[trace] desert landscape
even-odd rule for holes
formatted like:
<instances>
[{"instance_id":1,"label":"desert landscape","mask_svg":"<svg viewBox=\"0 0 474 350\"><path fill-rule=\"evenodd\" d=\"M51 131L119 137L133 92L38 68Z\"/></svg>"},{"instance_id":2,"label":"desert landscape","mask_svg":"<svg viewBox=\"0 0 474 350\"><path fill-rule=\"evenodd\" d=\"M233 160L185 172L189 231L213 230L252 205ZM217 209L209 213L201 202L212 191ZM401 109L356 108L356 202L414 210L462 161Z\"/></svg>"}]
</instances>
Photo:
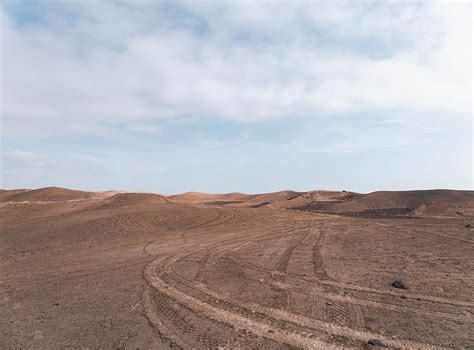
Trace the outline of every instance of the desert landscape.
<instances>
[{"instance_id":1,"label":"desert landscape","mask_svg":"<svg viewBox=\"0 0 474 350\"><path fill-rule=\"evenodd\" d=\"M32 190L1 190L0 195L0 349L7 349L313 349L386 347L406 349L471 348L474 343L474 191L437 190L360 193L341 191L280 192L250 195L239 193L217 195L194 192L168 196L151 193L105 192L85 192L51 187Z\"/></svg>"},{"instance_id":2,"label":"desert landscape","mask_svg":"<svg viewBox=\"0 0 474 350\"><path fill-rule=\"evenodd\" d=\"M0 350L96 350L373 349L474 349L474 256L473 1L352 1L141 0L0 0Z\"/></svg>"}]
</instances>

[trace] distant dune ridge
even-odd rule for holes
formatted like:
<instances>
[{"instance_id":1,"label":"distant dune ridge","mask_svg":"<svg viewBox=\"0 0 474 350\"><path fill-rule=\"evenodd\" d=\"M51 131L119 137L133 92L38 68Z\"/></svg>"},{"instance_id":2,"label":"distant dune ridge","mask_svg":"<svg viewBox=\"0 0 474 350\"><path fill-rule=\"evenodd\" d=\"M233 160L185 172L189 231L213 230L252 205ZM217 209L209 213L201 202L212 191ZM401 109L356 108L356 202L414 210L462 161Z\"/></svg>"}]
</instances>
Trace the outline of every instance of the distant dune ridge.
<instances>
[{"instance_id":1,"label":"distant dune ridge","mask_svg":"<svg viewBox=\"0 0 474 350\"><path fill-rule=\"evenodd\" d=\"M2 190L2 201L17 202L39 202L46 201L52 202L76 200L81 200L93 198L95 193L91 192L87 192L55 187L48 187L32 190L27 189L15 190Z\"/></svg>"},{"instance_id":2,"label":"distant dune ridge","mask_svg":"<svg viewBox=\"0 0 474 350\"><path fill-rule=\"evenodd\" d=\"M322 190L302 192L288 190L270 193L254 194L237 193L213 194L193 192L167 196L154 193L133 193L121 191L88 192L55 187L48 187L34 190L24 189L0 190L0 202L7 203L56 202L93 201L103 201L103 206L110 207L125 206L143 203L177 202L195 205L207 205L243 207L304 210L354 216L474 216L474 191L448 190L379 191L365 194L343 191L326 191Z\"/></svg>"},{"instance_id":3,"label":"distant dune ridge","mask_svg":"<svg viewBox=\"0 0 474 350\"><path fill-rule=\"evenodd\" d=\"M119 193L111 196L105 199L102 207L111 208L133 205L143 203L151 204L156 203L161 203L167 201L166 197L158 194L150 193Z\"/></svg>"},{"instance_id":4,"label":"distant dune ridge","mask_svg":"<svg viewBox=\"0 0 474 350\"><path fill-rule=\"evenodd\" d=\"M198 203L215 201L230 202L241 202L248 201L254 198L259 195L250 195L236 192L223 194L212 194L197 192L187 192L182 194L172 195L168 197L169 199L181 202Z\"/></svg>"},{"instance_id":5,"label":"distant dune ridge","mask_svg":"<svg viewBox=\"0 0 474 350\"><path fill-rule=\"evenodd\" d=\"M304 192L286 191L253 195L248 195L239 193L223 194L186 193L181 195L170 196L169 198L178 202L201 203L230 206L249 207L265 207L279 209L294 209L316 211L358 216L372 215L383 216L421 216L428 215L453 216L474 215L474 191L448 190L385 191L381 191L365 194L343 191L327 191L321 190Z\"/></svg>"},{"instance_id":6,"label":"distant dune ridge","mask_svg":"<svg viewBox=\"0 0 474 350\"><path fill-rule=\"evenodd\" d=\"M402 215L404 210L408 214L416 216L431 215L445 215L449 216L458 215L474 215L474 191L438 190L419 190L415 191L383 191L373 192L368 194L356 196L349 200L325 205L324 209L331 212L344 213L359 213L364 212L368 213L380 211L398 210Z\"/></svg>"},{"instance_id":7,"label":"distant dune ridge","mask_svg":"<svg viewBox=\"0 0 474 350\"><path fill-rule=\"evenodd\" d=\"M1 189L0 192L0 201L5 201L8 199L6 198L12 197L15 195L20 194L27 191L31 191L27 189L19 189L7 190Z\"/></svg>"}]
</instances>

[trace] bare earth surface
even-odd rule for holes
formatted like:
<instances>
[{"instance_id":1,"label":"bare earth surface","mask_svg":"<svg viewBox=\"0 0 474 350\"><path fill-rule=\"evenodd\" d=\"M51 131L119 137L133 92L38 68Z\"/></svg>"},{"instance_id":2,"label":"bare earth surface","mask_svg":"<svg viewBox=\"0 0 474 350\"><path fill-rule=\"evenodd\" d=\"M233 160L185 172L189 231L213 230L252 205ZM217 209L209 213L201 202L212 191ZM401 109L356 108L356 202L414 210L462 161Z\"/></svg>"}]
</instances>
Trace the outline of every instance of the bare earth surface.
<instances>
[{"instance_id":1,"label":"bare earth surface","mask_svg":"<svg viewBox=\"0 0 474 350\"><path fill-rule=\"evenodd\" d=\"M474 233L474 196L473 191L450 191L382 192L366 195L352 193L316 191L304 193L285 191L276 194L250 195L239 194L207 195L196 193L167 197L157 195L110 192L90 193L51 188L38 191L0 191L0 349L170 349L282 349L375 348L367 342L376 337L392 348L468 348L474 346ZM408 289L394 288L391 282L400 278Z\"/></svg>"}]
</instances>

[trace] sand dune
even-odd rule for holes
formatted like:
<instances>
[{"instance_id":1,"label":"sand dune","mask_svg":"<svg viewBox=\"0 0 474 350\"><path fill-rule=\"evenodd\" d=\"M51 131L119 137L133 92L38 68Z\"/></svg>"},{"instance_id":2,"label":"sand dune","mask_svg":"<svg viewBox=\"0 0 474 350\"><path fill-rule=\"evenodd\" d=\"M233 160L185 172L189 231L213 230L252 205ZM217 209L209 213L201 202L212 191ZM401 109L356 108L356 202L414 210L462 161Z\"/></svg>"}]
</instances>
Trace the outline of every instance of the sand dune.
<instances>
[{"instance_id":1,"label":"sand dune","mask_svg":"<svg viewBox=\"0 0 474 350\"><path fill-rule=\"evenodd\" d=\"M230 203L241 202L246 202L259 195L252 195L235 192L231 193L221 194L211 194L199 192L187 192L182 194L174 195L169 196L168 198L175 201L189 203L195 203L218 202L226 202Z\"/></svg>"},{"instance_id":2,"label":"sand dune","mask_svg":"<svg viewBox=\"0 0 474 350\"><path fill-rule=\"evenodd\" d=\"M270 206L277 203L281 202L285 202L300 196L305 192L299 192L288 190L284 190L286 191L282 191L270 193L260 194L249 200L244 203L241 203L240 206L258 207L263 206Z\"/></svg>"},{"instance_id":3,"label":"sand dune","mask_svg":"<svg viewBox=\"0 0 474 350\"><path fill-rule=\"evenodd\" d=\"M211 204L241 207L255 207L270 206L274 208L284 208L293 207L311 202L323 200L334 200L347 197L349 194L345 192L325 191L318 191L300 192L289 190L258 194L246 194L237 192L222 194L210 194L198 192L189 192L181 194L169 196L170 199L180 202L189 203Z\"/></svg>"},{"instance_id":4,"label":"sand dune","mask_svg":"<svg viewBox=\"0 0 474 350\"><path fill-rule=\"evenodd\" d=\"M318 210L337 213L349 213L351 214L362 213L377 215L377 213L382 214L406 215L415 216L438 215L445 216L474 215L474 191L438 190L421 190L417 191L382 191L361 195L356 195L340 201L332 202L315 202L309 203L299 208Z\"/></svg>"},{"instance_id":5,"label":"sand dune","mask_svg":"<svg viewBox=\"0 0 474 350\"><path fill-rule=\"evenodd\" d=\"M154 193L132 193L120 191L87 192L55 187L50 187L33 190L21 189L0 191L0 202L20 203L25 202L52 202L85 201L89 200L104 201L103 206L115 207L167 201L192 204L258 208L263 207L279 209L307 210L357 216L365 215L374 216L470 216L474 215L474 191L442 190L394 191L381 191L365 194L343 191L327 191L321 190L302 192L288 190L270 193L256 194L233 193L219 194L210 194L198 192L189 192L177 195L165 196Z\"/></svg>"},{"instance_id":6,"label":"sand dune","mask_svg":"<svg viewBox=\"0 0 474 350\"><path fill-rule=\"evenodd\" d=\"M161 195L156 194L152 193L118 193L106 198L102 207L112 208L117 207L129 206L139 204L152 204L161 203L167 201L167 198Z\"/></svg>"},{"instance_id":7,"label":"sand dune","mask_svg":"<svg viewBox=\"0 0 474 350\"><path fill-rule=\"evenodd\" d=\"M26 202L30 201L32 202L51 201L56 202L60 201L81 200L93 198L96 194L93 192L87 192L56 187L48 187L44 188L31 190L15 190L9 191L10 195L2 196L1 201L18 202Z\"/></svg>"},{"instance_id":8,"label":"sand dune","mask_svg":"<svg viewBox=\"0 0 474 350\"><path fill-rule=\"evenodd\" d=\"M292 209L306 206L312 204L316 203L320 204L325 203L331 203L339 201L345 201L353 198L359 194L351 192L339 191L334 191L316 190L314 191L302 192L300 194L285 201L279 201L272 203L272 207L276 208L285 209Z\"/></svg>"},{"instance_id":9,"label":"sand dune","mask_svg":"<svg viewBox=\"0 0 474 350\"><path fill-rule=\"evenodd\" d=\"M19 189L7 190L1 189L0 192L0 201L8 200L7 199L7 198L15 195L20 194L24 192L31 191L28 189Z\"/></svg>"},{"instance_id":10,"label":"sand dune","mask_svg":"<svg viewBox=\"0 0 474 350\"><path fill-rule=\"evenodd\" d=\"M288 209L313 210L351 215L356 213L375 215L380 214L385 216L389 215L422 216L432 215L451 216L474 215L474 191L442 190L396 191L381 191L365 194L343 191L327 191L323 190L300 192L286 190L278 192L252 195L239 193L219 194L211 194L192 192L168 197L179 202L222 205L234 207L268 207L276 209Z\"/></svg>"},{"instance_id":11,"label":"sand dune","mask_svg":"<svg viewBox=\"0 0 474 350\"><path fill-rule=\"evenodd\" d=\"M473 196L473 191L434 190L430 191L378 192L363 194L339 191L281 192L253 195L238 193L215 195L191 193L167 197L155 193L85 192L56 188L2 191L0 206L0 284L2 295L0 306L0 349L88 348L163 349L290 349L370 348L369 340L377 338L393 349L469 348L474 338L474 276ZM394 280L402 280L406 290L393 287Z\"/></svg>"}]
</instances>

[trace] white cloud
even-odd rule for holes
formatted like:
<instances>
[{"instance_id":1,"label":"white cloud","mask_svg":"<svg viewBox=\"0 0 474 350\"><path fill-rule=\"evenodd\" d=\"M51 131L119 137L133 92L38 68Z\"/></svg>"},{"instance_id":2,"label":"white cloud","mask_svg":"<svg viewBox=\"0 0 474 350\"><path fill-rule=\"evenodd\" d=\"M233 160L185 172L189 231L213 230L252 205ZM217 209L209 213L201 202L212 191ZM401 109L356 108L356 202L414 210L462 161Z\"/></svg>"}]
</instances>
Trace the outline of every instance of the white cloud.
<instances>
[{"instance_id":1,"label":"white cloud","mask_svg":"<svg viewBox=\"0 0 474 350\"><path fill-rule=\"evenodd\" d=\"M133 123L126 126L126 129L130 131L138 133L151 134L157 134L161 132L161 131L160 127L153 125L146 124L140 123Z\"/></svg>"},{"instance_id":2,"label":"white cloud","mask_svg":"<svg viewBox=\"0 0 474 350\"><path fill-rule=\"evenodd\" d=\"M0 188L36 188L54 186L88 190L101 190L114 188L123 188L133 190L149 190L157 177L165 173L167 169L166 165L150 160L150 153L140 155L132 152L110 151L89 153L63 152L59 150L47 153L24 150L18 150L3 153L0 171Z\"/></svg>"},{"instance_id":3,"label":"white cloud","mask_svg":"<svg viewBox=\"0 0 474 350\"><path fill-rule=\"evenodd\" d=\"M136 126L129 130L155 132L149 121L164 118L210 117L250 122L278 118L292 118L304 115L331 116L350 113L393 112L423 118L439 117L470 119L472 86L471 27L470 4L457 3L387 4L383 6L307 3L225 2L221 3L181 2L181 10L191 15L176 14L173 18L157 5L135 2L121 4L102 2L65 3L49 9L42 25L24 26L17 24L7 10L2 10L2 41L3 63L2 75L3 105L2 115L4 131L13 134L51 135L66 132L104 132L107 124L119 123ZM60 16L65 12L73 13L76 19L70 23Z\"/></svg>"},{"instance_id":4,"label":"white cloud","mask_svg":"<svg viewBox=\"0 0 474 350\"><path fill-rule=\"evenodd\" d=\"M38 168L42 168L51 165L54 161L47 155L38 153L30 151L16 150L17 151L8 152L3 155L3 160L12 162L19 165L29 167Z\"/></svg>"}]
</instances>

